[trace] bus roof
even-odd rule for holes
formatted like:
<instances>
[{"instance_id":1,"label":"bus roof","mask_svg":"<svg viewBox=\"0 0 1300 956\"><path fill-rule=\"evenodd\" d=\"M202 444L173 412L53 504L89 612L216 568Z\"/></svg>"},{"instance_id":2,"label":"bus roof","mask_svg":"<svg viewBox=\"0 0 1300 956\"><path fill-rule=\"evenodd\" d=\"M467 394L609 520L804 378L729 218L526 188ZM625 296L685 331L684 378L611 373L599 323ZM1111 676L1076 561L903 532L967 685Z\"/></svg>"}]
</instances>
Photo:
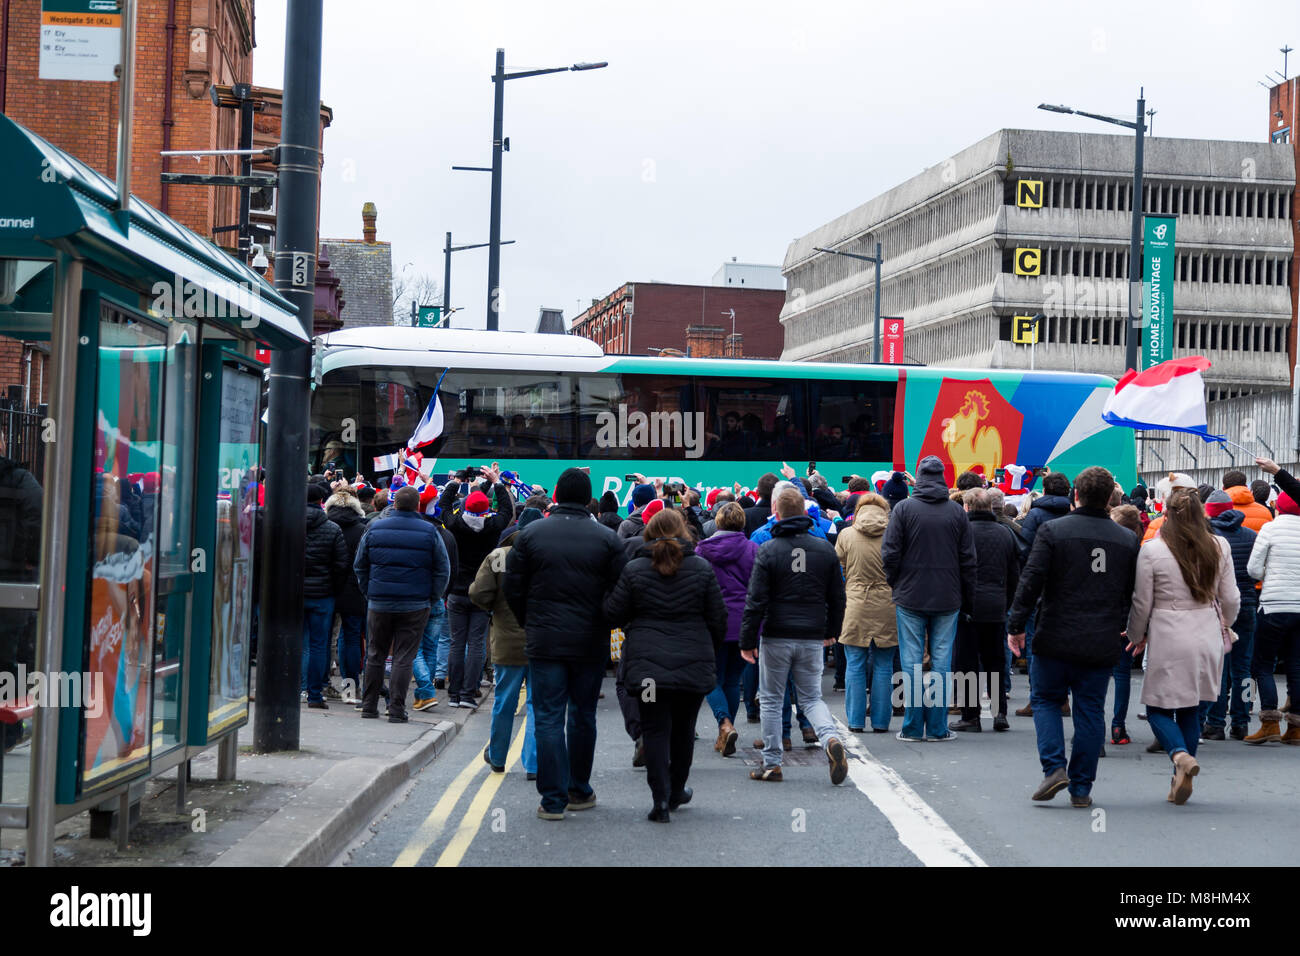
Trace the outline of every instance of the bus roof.
<instances>
[{"instance_id":1,"label":"bus roof","mask_svg":"<svg viewBox=\"0 0 1300 956\"><path fill-rule=\"evenodd\" d=\"M837 379L852 377L883 380L893 378L904 368L909 377L999 378L1012 375L1065 383L1085 381L1114 386L1115 379L1092 373L907 365L810 362L793 363L762 359L708 358L606 354L596 343L582 336L520 332L379 326L346 329L324 335L323 372L357 366L464 368L660 374L686 374L731 377L768 376L782 378Z\"/></svg>"}]
</instances>

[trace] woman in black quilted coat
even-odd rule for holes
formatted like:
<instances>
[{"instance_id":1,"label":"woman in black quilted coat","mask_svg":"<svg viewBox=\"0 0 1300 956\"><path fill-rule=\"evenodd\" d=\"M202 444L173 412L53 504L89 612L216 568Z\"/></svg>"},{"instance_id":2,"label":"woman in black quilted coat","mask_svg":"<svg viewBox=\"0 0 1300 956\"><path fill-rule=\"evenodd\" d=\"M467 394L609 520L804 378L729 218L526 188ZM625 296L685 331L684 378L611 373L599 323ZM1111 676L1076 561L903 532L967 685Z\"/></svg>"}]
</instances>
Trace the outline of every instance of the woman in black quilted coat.
<instances>
[{"instance_id":1,"label":"woman in black quilted coat","mask_svg":"<svg viewBox=\"0 0 1300 956\"><path fill-rule=\"evenodd\" d=\"M624 681L630 692L639 694L645 764L654 803L648 820L669 823L669 812L690 801L693 792L686 785L692 760L698 711L706 694L714 688L716 650L726 637L727 612L713 566L693 552L692 540L683 517L676 510L665 510L654 516L644 529L645 552L628 562L603 607L610 624L624 628L623 663Z\"/></svg>"}]
</instances>

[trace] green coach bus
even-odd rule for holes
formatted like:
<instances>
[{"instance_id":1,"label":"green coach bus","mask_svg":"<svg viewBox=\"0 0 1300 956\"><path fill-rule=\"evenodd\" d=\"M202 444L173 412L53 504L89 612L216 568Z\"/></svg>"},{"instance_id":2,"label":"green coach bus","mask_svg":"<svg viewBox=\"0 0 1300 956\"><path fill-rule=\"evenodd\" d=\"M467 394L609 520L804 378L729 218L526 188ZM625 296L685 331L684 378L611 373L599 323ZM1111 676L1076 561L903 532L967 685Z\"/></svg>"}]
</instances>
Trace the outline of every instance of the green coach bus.
<instances>
[{"instance_id":1,"label":"green coach bus","mask_svg":"<svg viewBox=\"0 0 1300 956\"><path fill-rule=\"evenodd\" d=\"M1063 471L1072 477L1088 465L1104 465L1127 487L1137 480L1134 432L1104 424L1100 411L1115 382L1101 375L1073 373L608 355L586 338L548 334L378 327L345 329L322 337L321 381L313 396L310 436L313 472L334 464L350 476L382 477L373 461L403 449L437 389L444 423L438 439L420 450L438 474L497 462L525 482L550 488L569 465L590 466L595 495L611 490L626 502L632 473L678 481L699 489L753 485L765 471L779 472L785 462L804 475L809 461L836 486L844 476L896 469L914 471L920 458L933 453L945 462L950 483L964 470L980 471L992 480L1006 464Z\"/></svg>"}]
</instances>

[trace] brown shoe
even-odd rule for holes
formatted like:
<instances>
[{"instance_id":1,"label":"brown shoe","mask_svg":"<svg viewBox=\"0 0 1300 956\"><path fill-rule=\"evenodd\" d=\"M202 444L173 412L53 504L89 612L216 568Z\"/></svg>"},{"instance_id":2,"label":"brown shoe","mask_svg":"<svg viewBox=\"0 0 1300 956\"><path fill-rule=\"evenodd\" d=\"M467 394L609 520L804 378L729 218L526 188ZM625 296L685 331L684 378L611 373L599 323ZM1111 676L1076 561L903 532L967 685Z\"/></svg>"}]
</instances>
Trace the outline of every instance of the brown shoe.
<instances>
[{"instance_id":1,"label":"brown shoe","mask_svg":"<svg viewBox=\"0 0 1300 956\"><path fill-rule=\"evenodd\" d=\"M1173 803L1175 799L1175 795L1177 782L1177 777L1173 776L1171 779L1171 785L1169 793L1167 797L1167 802Z\"/></svg>"},{"instance_id":2,"label":"brown shoe","mask_svg":"<svg viewBox=\"0 0 1300 956\"><path fill-rule=\"evenodd\" d=\"M773 782L783 782L782 768L779 766L765 766L759 769L752 770L749 775L750 779L758 781Z\"/></svg>"},{"instance_id":3,"label":"brown shoe","mask_svg":"<svg viewBox=\"0 0 1300 956\"><path fill-rule=\"evenodd\" d=\"M1068 700L1061 705L1061 714L1064 716L1071 716L1071 709Z\"/></svg>"},{"instance_id":4,"label":"brown shoe","mask_svg":"<svg viewBox=\"0 0 1300 956\"><path fill-rule=\"evenodd\" d=\"M1190 797L1192 792L1192 778L1198 774L1200 769L1195 759L1188 753L1183 751L1176 754L1173 759L1175 768L1173 796L1175 805L1184 805Z\"/></svg>"},{"instance_id":5,"label":"brown shoe","mask_svg":"<svg viewBox=\"0 0 1300 956\"><path fill-rule=\"evenodd\" d=\"M719 729L719 736L715 748L722 756L727 757L733 756L736 750L738 734L730 720L724 720Z\"/></svg>"},{"instance_id":6,"label":"brown shoe","mask_svg":"<svg viewBox=\"0 0 1300 956\"><path fill-rule=\"evenodd\" d=\"M791 738L787 737L782 739L782 747L784 751L792 751L792 743Z\"/></svg>"},{"instance_id":7,"label":"brown shoe","mask_svg":"<svg viewBox=\"0 0 1300 956\"><path fill-rule=\"evenodd\" d=\"M818 745L818 738L816 732L810 727L802 728L802 738L805 745L810 746L814 746Z\"/></svg>"},{"instance_id":8,"label":"brown shoe","mask_svg":"<svg viewBox=\"0 0 1300 956\"><path fill-rule=\"evenodd\" d=\"M1279 742L1283 739L1280 727L1281 711L1261 711L1261 726L1256 732L1245 737L1244 741L1249 744L1257 745L1269 742Z\"/></svg>"},{"instance_id":9,"label":"brown shoe","mask_svg":"<svg viewBox=\"0 0 1300 956\"><path fill-rule=\"evenodd\" d=\"M1032 704L1026 704L1025 706L1016 710L1015 715L1023 717L1032 717L1033 713Z\"/></svg>"},{"instance_id":10,"label":"brown shoe","mask_svg":"<svg viewBox=\"0 0 1300 956\"><path fill-rule=\"evenodd\" d=\"M760 751L764 749L765 745L765 741L761 738L756 738L752 743L753 748Z\"/></svg>"},{"instance_id":11,"label":"brown shoe","mask_svg":"<svg viewBox=\"0 0 1300 956\"><path fill-rule=\"evenodd\" d=\"M1037 801L1046 801L1051 799L1059 792L1068 786L1069 780L1066 768L1059 768L1051 774L1046 776L1030 799Z\"/></svg>"},{"instance_id":12,"label":"brown shoe","mask_svg":"<svg viewBox=\"0 0 1300 956\"><path fill-rule=\"evenodd\" d=\"M1287 717L1288 729L1281 739L1281 743L1292 745L1300 745L1300 714L1287 713Z\"/></svg>"}]
</instances>

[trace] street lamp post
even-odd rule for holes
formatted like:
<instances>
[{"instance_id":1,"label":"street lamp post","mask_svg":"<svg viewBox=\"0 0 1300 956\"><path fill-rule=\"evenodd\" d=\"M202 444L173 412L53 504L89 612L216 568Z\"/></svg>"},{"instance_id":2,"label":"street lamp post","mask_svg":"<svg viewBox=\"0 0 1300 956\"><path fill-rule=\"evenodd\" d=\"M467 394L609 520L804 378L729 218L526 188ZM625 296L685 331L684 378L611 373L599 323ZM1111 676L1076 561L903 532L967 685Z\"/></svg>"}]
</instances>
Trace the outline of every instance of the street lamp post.
<instances>
[{"instance_id":1,"label":"street lamp post","mask_svg":"<svg viewBox=\"0 0 1300 956\"><path fill-rule=\"evenodd\" d=\"M881 335L881 269L882 255L880 242L875 242L875 256L870 256L816 247L815 251L847 257L863 261L874 262L875 268L874 336L873 341L873 363L881 363L882 350Z\"/></svg>"},{"instance_id":2,"label":"street lamp post","mask_svg":"<svg viewBox=\"0 0 1300 956\"><path fill-rule=\"evenodd\" d=\"M594 70L608 66L607 62L589 63L576 63L567 67L550 68L509 73L505 73L505 50L499 47L496 52L495 71L492 77L494 85L494 105L489 239L487 330L498 329L500 252L501 212L502 154L506 147L503 138L503 101L505 81L557 72Z\"/></svg>"},{"instance_id":3,"label":"street lamp post","mask_svg":"<svg viewBox=\"0 0 1300 956\"><path fill-rule=\"evenodd\" d=\"M1146 129L1144 88L1141 88L1137 101L1135 121L1129 121L1058 105L1040 104L1038 108L1053 112L1080 115L1134 130L1136 134L1135 145L1129 275L1128 327L1125 339L1125 369L1136 369L1138 362L1138 342L1141 332L1141 285L1142 279L1141 238L1144 138Z\"/></svg>"},{"instance_id":4,"label":"street lamp post","mask_svg":"<svg viewBox=\"0 0 1300 956\"><path fill-rule=\"evenodd\" d=\"M444 274L442 319L445 328L450 328L449 317L451 312L450 303L451 261L451 253L455 252L479 248L492 244L488 243L471 244L456 246L452 246L452 233L447 231L444 252ZM513 244L514 240L498 242L498 245ZM493 324L488 328L495 328Z\"/></svg>"}]
</instances>

